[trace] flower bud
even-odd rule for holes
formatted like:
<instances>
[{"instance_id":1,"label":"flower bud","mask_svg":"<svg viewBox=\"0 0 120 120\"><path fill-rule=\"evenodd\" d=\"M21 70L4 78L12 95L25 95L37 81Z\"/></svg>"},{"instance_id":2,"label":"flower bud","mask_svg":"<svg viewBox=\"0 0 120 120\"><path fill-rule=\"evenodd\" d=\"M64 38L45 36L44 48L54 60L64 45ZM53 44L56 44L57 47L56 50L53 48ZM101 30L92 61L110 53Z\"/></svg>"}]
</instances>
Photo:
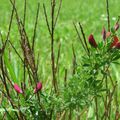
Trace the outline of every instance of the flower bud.
<instances>
[{"instance_id":1,"label":"flower bud","mask_svg":"<svg viewBox=\"0 0 120 120\"><path fill-rule=\"evenodd\" d=\"M117 22L114 27L115 30L117 31L119 28L119 24Z\"/></svg>"},{"instance_id":2,"label":"flower bud","mask_svg":"<svg viewBox=\"0 0 120 120\"><path fill-rule=\"evenodd\" d=\"M42 89L42 83L40 82L38 82L34 90L34 93L36 93Z\"/></svg>"},{"instance_id":3,"label":"flower bud","mask_svg":"<svg viewBox=\"0 0 120 120\"><path fill-rule=\"evenodd\" d=\"M103 26L102 35L104 41L106 38L106 31L104 27Z\"/></svg>"},{"instance_id":4,"label":"flower bud","mask_svg":"<svg viewBox=\"0 0 120 120\"><path fill-rule=\"evenodd\" d=\"M97 47L97 45L93 35L91 34L88 39L91 46L95 48Z\"/></svg>"},{"instance_id":5,"label":"flower bud","mask_svg":"<svg viewBox=\"0 0 120 120\"><path fill-rule=\"evenodd\" d=\"M16 84L14 84L14 88L17 93L21 93L22 95L23 92L21 88Z\"/></svg>"}]
</instances>

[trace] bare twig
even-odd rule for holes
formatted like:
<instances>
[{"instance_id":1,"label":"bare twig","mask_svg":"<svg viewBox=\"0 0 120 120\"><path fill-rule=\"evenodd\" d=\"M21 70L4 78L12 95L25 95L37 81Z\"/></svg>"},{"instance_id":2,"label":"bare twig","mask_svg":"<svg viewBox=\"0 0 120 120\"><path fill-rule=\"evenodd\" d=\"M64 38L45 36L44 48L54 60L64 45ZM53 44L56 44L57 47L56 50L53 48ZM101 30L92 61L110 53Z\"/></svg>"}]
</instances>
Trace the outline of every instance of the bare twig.
<instances>
[{"instance_id":1,"label":"bare twig","mask_svg":"<svg viewBox=\"0 0 120 120\"><path fill-rule=\"evenodd\" d=\"M106 0L106 2L107 14L108 26L108 31L110 31L110 20L109 7L109 2L108 1L110 0Z\"/></svg>"},{"instance_id":2,"label":"bare twig","mask_svg":"<svg viewBox=\"0 0 120 120\"><path fill-rule=\"evenodd\" d=\"M72 45L73 57L73 73L72 74L74 75L76 71L76 63L77 65L76 60L76 56L73 44Z\"/></svg>"},{"instance_id":3,"label":"bare twig","mask_svg":"<svg viewBox=\"0 0 120 120\"><path fill-rule=\"evenodd\" d=\"M61 49L61 44L60 42L58 49L57 59L56 64L56 74L59 68L59 62Z\"/></svg>"},{"instance_id":4,"label":"bare twig","mask_svg":"<svg viewBox=\"0 0 120 120\"><path fill-rule=\"evenodd\" d=\"M38 6L37 11L35 24L34 29L33 39L32 44L32 50L34 53L34 47L36 35L36 30L38 22L38 18L39 14L40 3L38 3Z\"/></svg>"},{"instance_id":5,"label":"bare twig","mask_svg":"<svg viewBox=\"0 0 120 120\"><path fill-rule=\"evenodd\" d=\"M87 54L88 54L84 44L81 37L77 28L74 22L73 24L75 29L79 39L83 48Z\"/></svg>"},{"instance_id":6,"label":"bare twig","mask_svg":"<svg viewBox=\"0 0 120 120\"><path fill-rule=\"evenodd\" d=\"M8 31L7 35L6 40L3 46L3 53L4 51L4 50L7 44L9 37L11 29L12 23L14 12L14 6L12 9L12 12L9 25ZM15 2L15 0L14 0L14 4Z\"/></svg>"},{"instance_id":7,"label":"bare twig","mask_svg":"<svg viewBox=\"0 0 120 120\"><path fill-rule=\"evenodd\" d=\"M45 5L43 4L44 13L47 25L48 29L48 30L51 36L51 32L50 25L48 21L48 15L47 14Z\"/></svg>"},{"instance_id":8,"label":"bare twig","mask_svg":"<svg viewBox=\"0 0 120 120\"><path fill-rule=\"evenodd\" d=\"M24 0L24 13L23 24L25 27L26 17L26 0Z\"/></svg>"},{"instance_id":9,"label":"bare twig","mask_svg":"<svg viewBox=\"0 0 120 120\"><path fill-rule=\"evenodd\" d=\"M79 26L83 37L84 43L86 47L88 54L88 56L90 52L88 47L86 39L85 34L83 30L83 28L80 22L79 21Z\"/></svg>"},{"instance_id":10,"label":"bare twig","mask_svg":"<svg viewBox=\"0 0 120 120\"><path fill-rule=\"evenodd\" d=\"M64 80L64 87L68 86L67 85L67 69L65 69L65 73Z\"/></svg>"},{"instance_id":11,"label":"bare twig","mask_svg":"<svg viewBox=\"0 0 120 120\"><path fill-rule=\"evenodd\" d=\"M62 0L60 0L60 2L57 14L55 19L54 26L55 27L58 19L58 15L59 16L62 3Z\"/></svg>"}]
</instances>

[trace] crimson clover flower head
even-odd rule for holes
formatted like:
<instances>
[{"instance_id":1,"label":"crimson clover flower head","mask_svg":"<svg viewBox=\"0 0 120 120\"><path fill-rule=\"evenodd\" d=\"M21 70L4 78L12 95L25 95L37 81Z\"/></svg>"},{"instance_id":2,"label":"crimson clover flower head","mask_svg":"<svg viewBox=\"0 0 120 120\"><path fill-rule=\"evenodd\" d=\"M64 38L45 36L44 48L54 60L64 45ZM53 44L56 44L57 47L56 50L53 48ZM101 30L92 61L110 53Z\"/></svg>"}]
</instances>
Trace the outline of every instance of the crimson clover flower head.
<instances>
[{"instance_id":1,"label":"crimson clover flower head","mask_svg":"<svg viewBox=\"0 0 120 120\"><path fill-rule=\"evenodd\" d=\"M42 83L40 82L38 82L34 90L34 93L36 93L42 89Z\"/></svg>"},{"instance_id":2,"label":"crimson clover flower head","mask_svg":"<svg viewBox=\"0 0 120 120\"><path fill-rule=\"evenodd\" d=\"M21 88L16 84L14 84L14 88L17 93L22 94L23 92Z\"/></svg>"},{"instance_id":3,"label":"crimson clover flower head","mask_svg":"<svg viewBox=\"0 0 120 120\"><path fill-rule=\"evenodd\" d=\"M92 47L97 48L97 44L95 40L93 35L91 33L88 39L89 42Z\"/></svg>"}]
</instances>

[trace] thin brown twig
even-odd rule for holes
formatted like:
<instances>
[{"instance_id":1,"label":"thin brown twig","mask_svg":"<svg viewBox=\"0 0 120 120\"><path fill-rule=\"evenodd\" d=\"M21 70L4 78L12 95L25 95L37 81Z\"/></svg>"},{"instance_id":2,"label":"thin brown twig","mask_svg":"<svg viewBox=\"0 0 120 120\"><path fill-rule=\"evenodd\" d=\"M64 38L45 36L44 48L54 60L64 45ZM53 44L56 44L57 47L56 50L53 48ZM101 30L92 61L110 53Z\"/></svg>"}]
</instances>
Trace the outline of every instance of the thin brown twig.
<instances>
[{"instance_id":1,"label":"thin brown twig","mask_svg":"<svg viewBox=\"0 0 120 120\"><path fill-rule=\"evenodd\" d=\"M59 62L61 49L61 43L59 43L58 51L56 64L56 74L59 68Z\"/></svg>"},{"instance_id":2,"label":"thin brown twig","mask_svg":"<svg viewBox=\"0 0 120 120\"><path fill-rule=\"evenodd\" d=\"M14 6L12 9L11 18L10 16L10 21L8 29L8 31L7 35L6 40L3 46L3 53L4 51L8 41L11 30L12 23L14 12ZM15 2L15 0L14 0L14 4Z\"/></svg>"},{"instance_id":3,"label":"thin brown twig","mask_svg":"<svg viewBox=\"0 0 120 120\"><path fill-rule=\"evenodd\" d=\"M107 20L108 24L108 31L110 31L110 20L109 7L109 2L108 1L110 0L106 0L106 7L107 11L106 9L107 13L107 18L108 22Z\"/></svg>"},{"instance_id":4,"label":"thin brown twig","mask_svg":"<svg viewBox=\"0 0 120 120\"><path fill-rule=\"evenodd\" d=\"M44 13L47 25L49 33L51 36L51 31L49 22L48 21L48 16L46 10L45 4L43 4Z\"/></svg>"},{"instance_id":5,"label":"thin brown twig","mask_svg":"<svg viewBox=\"0 0 120 120\"><path fill-rule=\"evenodd\" d=\"M54 26L55 27L60 13L60 11L62 4L62 0L60 0L60 2L57 14L55 19Z\"/></svg>"},{"instance_id":6,"label":"thin brown twig","mask_svg":"<svg viewBox=\"0 0 120 120\"><path fill-rule=\"evenodd\" d=\"M77 34L82 46L86 53L88 54L84 44L83 43L82 39L76 26L74 22L73 23L73 24Z\"/></svg>"},{"instance_id":7,"label":"thin brown twig","mask_svg":"<svg viewBox=\"0 0 120 120\"><path fill-rule=\"evenodd\" d=\"M89 56L90 53L87 43L84 31L83 32L83 28L80 22L79 21L79 26L83 37L84 43L86 47L88 54Z\"/></svg>"},{"instance_id":8,"label":"thin brown twig","mask_svg":"<svg viewBox=\"0 0 120 120\"><path fill-rule=\"evenodd\" d=\"M73 44L72 45L73 57L73 73L72 74L74 75L76 71L76 63L77 65L76 60L76 56Z\"/></svg>"},{"instance_id":9,"label":"thin brown twig","mask_svg":"<svg viewBox=\"0 0 120 120\"><path fill-rule=\"evenodd\" d=\"M67 85L67 69L65 69L64 82L64 87L68 86Z\"/></svg>"},{"instance_id":10,"label":"thin brown twig","mask_svg":"<svg viewBox=\"0 0 120 120\"><path fill-rule=\"evenodd\" d=\"M25 27L26 17L26 7L27 3L26 5L26 0L24 0L24 13L23 24Z\"/></svg>"},{"instance_id":11,"label":"thin brown twig","mask_svg":"<svg viewBox=\"0 0 120 120\"><path fill-rule=\"evenodd\" d=\"M32 51L34 52L35 41L36 35L36 30L38 22L39 13L40 3L38 3L38 5L36 17L35 23L33 36L32 43Z\"/></svg>"}]
</instances>

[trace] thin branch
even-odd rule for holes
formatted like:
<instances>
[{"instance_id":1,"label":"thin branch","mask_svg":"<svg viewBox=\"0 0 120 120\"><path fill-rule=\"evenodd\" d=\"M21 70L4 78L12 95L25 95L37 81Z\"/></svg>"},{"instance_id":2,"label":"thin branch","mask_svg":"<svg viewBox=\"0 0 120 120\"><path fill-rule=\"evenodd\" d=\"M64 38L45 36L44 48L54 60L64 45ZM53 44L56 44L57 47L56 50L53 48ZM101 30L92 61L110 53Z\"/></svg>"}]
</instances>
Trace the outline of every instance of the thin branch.
<instances>
[{"instance_id":1,"label":"thin branch","mask_svg":"<svg viewBox=\"0 0 120 120\"><path fill-rule=\"evenodd\" d=\"M25 27L26 17L26 0L24 0L24 13L23 24Z\"/></svg>"},{"instance_id":2,"label":"thin branch","mask_svg":"<svg viewBox=\"0 0 120 120\"><path fill-rule=\"evenodd\" d=\"M80 22L79 21L79 26L83 37L84 43L87 49L88 54L88 56L90 52L88 47L86 39L85 34L83 30L83 28Z\"/></svg>"},{"instance_id":3,"label":"thin branch","mask_svg":"<svg viewBox=\"0 0 120 120\"><path fill-rule=\"evenodd\" d=\"M36 35L36 30L38 22L38 18L39 14L40 3L38 3L38 6L37 11L35 24L34 29L33 39L32 44L32 51L34 51L34 47Z\"/></svg>"},{"instance_id":4,"label":"thin branch","mask_svg":"<svg viewBox=\"0 0 120 120\"><path fill-rule=\"evenodd\" d=\"M83 48L87 54L88 54L84 44L81 37L77 28L74 22L73 23L74 27L78 36L79 39L81 43Z\"/></svg>"},{"instance_id":5,"label":"thin branch","mask_svg":"<svg viewBox=\"0 0 120 120\"><path fill-rule=\"evenodd\" d=\"M108 24L108 31L110 31L110 20L109 7L109 2L108 1L110 0L106 0L106 8L107 14L107 18L108 22L107 20Z\"/></svg>"},{"instance_id":6,"label":"thin branch","mask_svg":"<svg viewBox=\"0 0 120 120\"><path fill-rule=\"evenodd\" d=\"M59 68L59 62L61 49L61 44L60 42L58 49L57 59L56 66L56 74Z\"/></svg>"},{"instance_id":7,"label":"thin branch","mask_svg":"<svg viewBox=\"0 0 120 120\"><path fill-rule=\"evenodd\" d=\"M73 57L73 76L75 74L76 70L76 56L73 44L72 45Z\"/></svg>"},{"instance_id":8,"label":"thin branch","mask_svg":"<svg viewBox=\"0 0 120 120\"><path fill-rule=\"evenodd\" d=\"M14 6L12 9L12 14L11 14L9 26L7 35L6 40L3 46L3 53L4 51L4 50L8 41L11 30L12 23L14 12ZM14 0L14 4L15 2L15 0Z\"/></svg>"},{"instance_id":9,"label":"thin branch","mask_svg":"<svg viewBox=\"0 0 120 120\"><path fill-rule=\"evenodd\" d=\"M54 25L54 29L55 27L60 13L60 11L62 4L62 0L60 0L59 6L55 20Z\"/></svg>"},{"instance_id":10,"label":"thin branch","mask_svg":"<svg viewBox=\"0 0 120 120\"><path fill-rule=\"evenodd\" d=\"M50 26L48 20L48 15L47 14L45 5L43 4L44 13L47 25L48 29L48 30L51 36L51 31Z\"/></svg>"}]
</instances>

